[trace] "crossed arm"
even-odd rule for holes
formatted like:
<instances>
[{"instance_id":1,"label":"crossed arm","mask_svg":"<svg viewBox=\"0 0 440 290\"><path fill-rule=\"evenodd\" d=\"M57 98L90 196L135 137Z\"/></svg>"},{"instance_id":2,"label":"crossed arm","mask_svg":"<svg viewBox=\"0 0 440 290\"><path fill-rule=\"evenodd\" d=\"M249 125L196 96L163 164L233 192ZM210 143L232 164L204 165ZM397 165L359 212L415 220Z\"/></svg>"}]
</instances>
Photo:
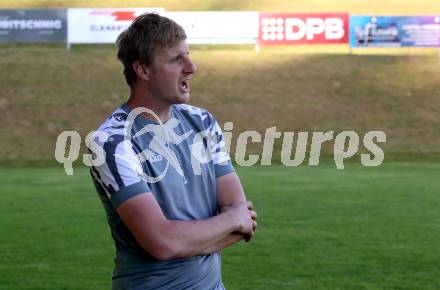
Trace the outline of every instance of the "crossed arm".
<instances>
[{"instance_id":1,"label":"crossed arm","mask_svg":"<svg viewBox=\"0 0 440 290\"><path fill-rule=\"evenodd\" d=\"M238 177L235 173L233 173L217 178L216 184L217 196L218 207L224 212L225 212L235 205L242 203L243 204L247 204L249 210L253 210L253 206L251 202L246 201L246 198L242 186ZM255 222L253 230L245 234L236 231L228 234L225 238L220 239L203 252L203 254L209 254L223 250L223 249L232 245L244 239L248 241L252 239L256 226Z\"/></svg>"},{"instance_id":2,"label":"crossed arm","mask_svg":"<svg viewBox=\"0 0 440 290\"><path fill-rule=\"evenodd\" d=\"M151 192L141 194L126 201L117 209L118 214L139 243L150 255L159 260L164 260L189 257L202 254L207 254L219 251L245 238L251 238L256 227L256 212L252 210L252 205L246 202L245 196L239 180L234 172L217 178L217 198L218 206L223 209L221 213L208 219L189 221L167 220L156 200Z\"/></svg>"}]
</instances>

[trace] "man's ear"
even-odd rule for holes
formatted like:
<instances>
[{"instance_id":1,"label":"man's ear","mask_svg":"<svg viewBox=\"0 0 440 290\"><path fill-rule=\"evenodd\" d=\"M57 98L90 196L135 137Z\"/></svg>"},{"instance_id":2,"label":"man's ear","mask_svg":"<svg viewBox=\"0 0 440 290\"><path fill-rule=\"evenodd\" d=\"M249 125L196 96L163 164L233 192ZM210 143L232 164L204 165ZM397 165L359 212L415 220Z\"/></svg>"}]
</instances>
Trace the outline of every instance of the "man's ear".
<instances>
[{"instance_id":1,"label":"man's ear","mask_svg":"<svg viewBox=\"0 0 440 290\"><path fill-rule=\"evenodd\" d=\"M149 67L141 63L139 62L141 61L136 61L134 62L133 63L133 68L136 73L137 77L142 80L149 80L150 72L150 71Z\"/></svg>"}]
</instances>

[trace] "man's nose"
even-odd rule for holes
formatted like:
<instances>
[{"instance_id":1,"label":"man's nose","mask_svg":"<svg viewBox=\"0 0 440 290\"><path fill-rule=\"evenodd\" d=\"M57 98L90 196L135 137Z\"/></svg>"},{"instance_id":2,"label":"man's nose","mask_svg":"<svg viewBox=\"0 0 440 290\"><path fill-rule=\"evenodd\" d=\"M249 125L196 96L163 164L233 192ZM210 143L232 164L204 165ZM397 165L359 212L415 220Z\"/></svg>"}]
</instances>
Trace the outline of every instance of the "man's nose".
<instances>
[{"instance_id":1,"label":"man's nose","mask_svg":"<svg viewBox=\"0 0 440 290\"><path fill-rule=\"evenodd\" d=\"M197 71L197 67L193 62L191 59L192 58L188 58L185 66L184 71L187 74L193 74Z\"/></svg>"}]
</instances>

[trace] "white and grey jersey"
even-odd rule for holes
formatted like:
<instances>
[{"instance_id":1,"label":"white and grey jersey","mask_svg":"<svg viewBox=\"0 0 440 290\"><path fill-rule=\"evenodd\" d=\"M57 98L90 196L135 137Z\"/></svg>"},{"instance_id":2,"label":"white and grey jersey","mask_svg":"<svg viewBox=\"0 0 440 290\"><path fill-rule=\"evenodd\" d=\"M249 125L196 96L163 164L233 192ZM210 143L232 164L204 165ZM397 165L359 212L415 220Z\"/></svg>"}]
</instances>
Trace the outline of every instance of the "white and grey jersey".
<instances>
[{"instance_id":1,"label":"white and grey jersey","mask_svg":"<svg viewBox=\"0 0 440 290\"><path fill-rule=\"evenodd\" d=\"M209 218L218 213L216 191L216 178L234 171L226 147L220 127L211 114L205 110L188 105L173 105L170 120L163 124L149 120L138 114L131 124L131 116L135 113L124 103L99 127L98 132L105 132L108 138L95 138L95 142L105 153L105 161L102 165L92 167L91 172L94 183L105 210L116 248L115 267L113 277L114 289L223 289L220 271L220 257L218 253L188 258L165 261L157 261L141 248L119 217L115 210L129 198L145 192L152 192L166 217L171 220L199 220Z\"/></svg>"}]
</instances>

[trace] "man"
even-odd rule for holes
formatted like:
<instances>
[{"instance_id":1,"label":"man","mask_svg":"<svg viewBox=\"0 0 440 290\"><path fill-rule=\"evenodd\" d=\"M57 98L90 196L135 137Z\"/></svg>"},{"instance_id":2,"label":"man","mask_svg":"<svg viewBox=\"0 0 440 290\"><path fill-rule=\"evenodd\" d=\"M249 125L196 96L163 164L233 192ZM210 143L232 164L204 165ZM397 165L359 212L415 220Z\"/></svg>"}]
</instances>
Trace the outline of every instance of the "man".
<instances>
[{"instance_id":1,"label":"man","mask_svg":"<svg viewBox=\"0 0 440 290\"><path fill-rule=\"evenodd\" d=\"M95 142L104 150L106 158L104 164L91 168L92 177L101 200L104 206L116 248L115 267L113 275L113 289L224 289L221 279L219 251L239 241L252 239L256 226L256 214L251 203L246 201L240 182L231 164L220 129L215 119L207 111L186 104L190 97L190 80L196 69L189 55L189 50L183 28L170 19L154 14L145 14L138 17L127 30L117 38L118 58L124 66L124 74L130 89L130 96L127 102L115 111L100 127L98 132L105 132L108 138L95 138Z\"/></svg>"}]
</instances>

